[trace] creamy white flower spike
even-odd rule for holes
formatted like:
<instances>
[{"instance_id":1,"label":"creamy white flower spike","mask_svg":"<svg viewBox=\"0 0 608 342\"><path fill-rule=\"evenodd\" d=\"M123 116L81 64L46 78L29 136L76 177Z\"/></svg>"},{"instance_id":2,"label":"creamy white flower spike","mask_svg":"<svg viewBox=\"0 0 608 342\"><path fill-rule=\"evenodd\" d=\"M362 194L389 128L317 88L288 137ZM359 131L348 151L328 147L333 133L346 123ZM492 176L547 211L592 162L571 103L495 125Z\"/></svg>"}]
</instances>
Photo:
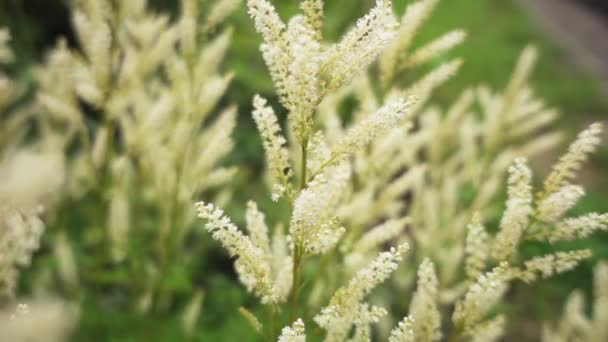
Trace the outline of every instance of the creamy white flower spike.
<instances>
[{"instance_id":1,"label":"creamy white flower spike","mask_svg":"<svg viewBox=\"0 0 608 342\"><path fill-rule=\"evenodd\" d=\"M565 240L572 240L577 238L581 239L589 236L596 231L604 231L608 230L608 213L601 214L595 213L591 213L577 217L564 219L556 224L555 228L548 233L550 243Z\"/></svg>"},{"instance_id":2,"label":"creamy white flower spike","mask_svg":"<svg viewBox=\"0 0 608 342\"><path fill-rule=\"evenodd\" d=\"M382 134L387 132L396 126L399 122L405 118L409 111L409 109L415 102L415 98L410 98L406 100L400 98L388 103L384 106L349 129L341 140L337 142L335 147L331 152L330 158L325 161L321 169L316 171L318 173L325 167L342 162L359 149L365 146Z\"/></svg>"},{"instance_id":3,"label":"creamy white flower spike","mask_svg":"<svg viewBox=\"0 0 608 342\"><path fill-rule=\"evenodd\" d=\"M522 269L515 268L512 272L514 276L519 278L526 282L531 282L536 281L539 277L543 278L547 278L557 274L563 273L572 269L578 265L581 261L591 257L591 251L583 249L583 250L560 252L555 253L533 258L525 262Z\"/></svg>"},{"instance_id":4,"label":"creamy white flower spike","mask_svg":"<svg viewBox=\"0 0 608 342\"><path fill-rule=\"evenodd\" d=\"M0 28L0 63L5 64L11 63L14 58L14 54L10 47L8 43L10 42L11 38L10 31L6 28Z\"/></svg>"},{"instance_id":5,"label":"creamy white flower spike","mask_svg":"<svg viewBox=\"0 0 608 342\"><path fill-rule=\"evenodd\" d=\"M477 325L488 313L502 297L508 288L508 266L505 262L496 267L490 272L480 275L474 284L470 286L463 299L457 302L452 320L457 328L468 333L472 333Z\"/></svg>"},{"instance_id":6,"label":"creamy white flower spike","mask_svg":"<svg viewBox=\"0 0 608 342\"><path fill-rule=\"evenodd\" d=\"M255 245L250 238L246 236L225 216L223 211L217 208L212 204L206 204L200 201L196 204L198 216L207 220L205 227L212 235L213 238L221 242L232 257L239 256L235 263L235 267L242 281L247 288L258 296L263 303L273 303L277 301L276 293L271 275L270 267L264 255L263 250Z\"/></svg>"},{"instance_id":7,"label":"creamy white flower spike","mask_svg":"<svg viewBox=\"0 0 608 342\"><path fill-rule=\"evenodd\" d=\"M305 342L306 340L305 326L302 320L298 319L290 326L286 327L282 329L281 334L278 339L278 342Z\"/></svg>"},{"instance_id":8,"label":"creamy white flower spike","mask_svg":"<svg viewBox=\"0 0 608 342\"><path fill-rule=\"evenodd\" d=\"M396 39L390 44L385 53L381 55L380 61L381 79L385 86L389 86L393 81L400 71L402 71L403 61L407 59L410 47L414 37L421 26L429 17L440 0L422 0L409 5L406 10L401 19Z\"/></svg>"},{"instance_id":9,"label":"creamy white flower spike","mask_svg":"<svg viewBox=\"0 0 608 342\"><path fill-rule=\"evenodd\" d=\"M19 268L29 266L32 255L39 248L40 240L45 228L44 224L39 217L39 209L29 210L18 210L1 206L0 209L0 299L11 299L14 297L19 275Z\"/></svg>"},{"instance_id":10,"label":"creamy white flower spike","mask_svg":"<svg viewBox=\"0 0 608 342\"><path fill-rule=\"evenodd\" d=\"M290 226L290 232L296 247L301 248L308 254L315 254L324 253L332 249L344 233L345 229L336 216L336 210L345 194L352 171L348 165L341 165L336 167L326 169L324 173L317 176L309 183L307 188L301 191L295 201Z\"/></svg>"},{"instance_id":11,"label":"creamy white flower spike","mask_svg":"<svg viewBox=\"0 0 608 342\"><path fill-rule=\"evenodd\" d=\"M310 136L314 121L313 116L317 107L325 96L350 82L367 68L393 37L396 25L392 12L392 3L388 0L377 0L375 5L368 14L359 20L354 28L348 32L340 42L332 45L321 44L323 7L322 1L305 1L300 4L305 15L293 17L287 25L281 21L273 5L267 0L248 0L249 15L254 19L257 32L261 34L264 41L261 50L282 103L289 111L290 126L301 145L306 145Z\"/></svg>"},{"instance_id":12,"label":"creamy white flower spike","mask_svg":"<svg viewBox=\"0 0 608 342\"><path fill-rule=\"evenodd\" d=\"M257 95L254 98L254 106L253 117L260 133L265 151L267 165L273 184L273 193L274 199L282 196L292 175L292 169L289 160L288 150L284 147L287 141L282 134L278 121L274 112L265 99Z\"/></svg>"},{"instance_id":13,"label":"creamy white flower spike","mask_svg":"<svg viewBox=\"0 0 608 342\"><path fill-rule=\"evenodd\" d=\"M416 341L413 328L415 324L415 320L409 316L405 316L391 332L388 341L391 342L412 342Z\"/></svg>"},{"instance_id":14,"label":"creamy white flower spike","mask_svg":"<svg viewBox=\"0 0 608 342\"><path fill-rule=\"evenodd\" d=\"M500 261L507 260L516 252L516 248L524 232L527 228L529 223L529 218L532 212L532 208L531 171L528 167L526 159L519 157L509 169L508 190L508 197L507 206L500 223L500 230L495 239L492 253L494 258Z\"/></svg>"},{"instance_id":15,"label":"creamy white flower spike","mask_svg":"<svg viewBox=\"0 0 608 342\"><path fill-rule=\"evenodd\" d=\"M553 223L557 221L583 197L585 193L583 188L581 186L573 185L566 185L559 190L541 200L542 201L538 204L537 213L538 219L544 222Z\"/></svg>"},{"instance_id":16,"label":"creamy white flower spike","mask_svg":"<svg viewBox=\"0 0 608 342\"><path fill-rule=\"evenodd\" d=\"M594 123L578 135L576 140L570 145L566 154L562 156L558 162L553 166L553 170L549 176L545 179L543 196L548 196L559 190L564 186L569 184L581 167L583 163L587 160L589 154L592 153L600 142L600 135L602 131L602 125L599 123Z\"/></svg>"},{"instance_id":17,"label":"creamy white flower spike","mask_svg":"<svg viewBox=\"0 0 608 342\"><path fill-rule=\"evenodd\" d=\"M489 255L490 250L489 245L490 238L484 227L480 222L481 218L477 212L473 217L472 222L467 227L467 235L465 243L465 270L469 279L474 280L480 275L485 268Z\"/></svg>"},{"instance_id":18,"label":"creamy white flower spike","mask_svg":"<svg viewBox=\"0 0 608 342\"><path fill-rule=\"evenodd\" d=\"M485 323L481 324L473 330L471 334L472 338L471 337L472 342L491 342L500 340L503 337L506 323L506 319L504 315L498 315L498 316Z\"/></svg>"},{"instance_id":19,"label":"creamy white flower spike","mask_svg":"<svg viewBox=\"0 0 608 342\"><path fill-rule=\"evenodd\" d=\"M413 326L415 339L422 341L436 341L440 339L442 335L441 330L441 315L437 304L439 287L437 276L435 272L434 266L431 260L427 258L420 265L418 271L418 281L416 290L410 304L409 314L416 323Z\"/></svg>"},{"instance_id":20,"label":"creamy white flower spike","mask_svg":"<svg viewBox=\"0 0 608 342\"><path fill-rule=\"evenodd\" d=\"M580 290L573 291L567 300L560 320L555 324L545 324L543 328L542 342L563 341L603 341L608 339L608 290L608 262L602 261L595 267L593 283L594 283L593 292L594 298L591 310L585 307L585 300L583 292Z\"/></svg>"},{"instance_id":21,"label":"creamy white flower spike","mask_svg":"<svg viewBox=\"0 0 608 342\"><path fill-rule=\"evenodd\" d=\"M253 201L249 201L247 204L247 208L245 217L247 230L250 238L253 243L264 252L266 258L270 263L271 255L270 242L268 230L265 220L265 215L258 209L257 204Z\"/></svg>"},{"instance_id":22,"label":"creamy white flower spike","mask_svg":"<svg viewBox=\"0 0 608 342\"><path fill-rule=\"evenodd\" d=\"M445 34L415 51L406 61L407 67L413 67L425 63L434 58L441 55L450 50L464 41L466 37L466 33L462 30L455 30ZM405 66L401 67L405 69Z\"/></svg>"},{"instance_id":23,"label":"creamy white flower spike","mask_svg":"<svg viewBox=\"0 0 608 342\"><path fill-rule=\"evenodd\" d=\"M353 323L355 314L365 296L370 293L372 289L388 278L397 268L405 253L409 248L407 244L403 244L396 248L392 248L387 252L381 252L378 257L355 275L346 286L344 286L337 290L330 301L329 305L323 308L319 314L314 318L315 322L328 331L328 336L333 340L339 341L341 337L345 336L348 332Z\"/></svg>"}]
</instances>

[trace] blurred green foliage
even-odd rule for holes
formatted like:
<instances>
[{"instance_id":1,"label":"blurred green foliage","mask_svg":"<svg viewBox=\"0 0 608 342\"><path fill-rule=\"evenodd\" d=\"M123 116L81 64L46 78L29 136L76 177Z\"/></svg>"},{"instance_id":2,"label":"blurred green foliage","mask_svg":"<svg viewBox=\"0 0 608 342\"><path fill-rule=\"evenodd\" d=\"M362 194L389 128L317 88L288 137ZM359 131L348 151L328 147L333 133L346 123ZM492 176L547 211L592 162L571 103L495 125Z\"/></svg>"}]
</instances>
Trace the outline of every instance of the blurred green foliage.
<instances>
[{"instance_id":1,"label":"blurred green foliage","mask_svg":"<svg viewBox=\"0 0 608 342\"><path fill-rule=\"evenodd\" d=\"M524 46L531 43L539 47L540 59L533 77L537 92L552 106L559 107L563 114L557 127L571 136L590 121L605 119L608 111L608 98L601 94L599 84L591 74L573 66L562 50L539 33L531 19L509 0L446 0L441 3L433 17L416 39L427 41L450 29L463 27L468 33L468 40L442 59L462 57L465 63L459 74L435 92L434 101L444 106L456 98L463 89L485 83L494 88L506 83L517 57ZM260 41L243 5L230 19L234 29L233 43L226 61L226 68L235 72L235 79L222 103L238 103L240 116L235 138L238 143L229 161L243 169L235 180L236 193L227 210L238 224L243 222L245 200L252 198L268 198L259 179L263 168L262 147L250 115L252 94L259 93L270 99L279 116L285 117L275 97L271 82L258 49ZM256 301L245 293L236 280L225 254L215 244L209 243L206 258L198 263L203 279L195 279L196 285L206 289L201 319L193 340L208 341L254 341L253 332L237 311L239 306L255 306ZM23 80L29 81L28 68L43 58L45 50L60 36L66 36L71 45L75 44L64 1L2 0L0 4L0 26L9 26L18 59L14 72L20 74ZM172 341L185 339L181 332L178 312L168 317L141 317L113 310L112 301L99 306L97 301L85 297L80 327L74 339L78 341ZM525 291L517 291L525 285L517 285L508 309L510 313L540 320L551 317L567 293L576 286L589 291L592 265L597 259L608 259L608 234L601 234L577 244L592 248L595 258L576 270L549 281L541 281ZM604 147L593 158L582 182L593 186L576 211L608 211L608 179L602 176L608 168L608 148ZM371 6L372 0L327 0L326 14L329 19L325 34L328 39L334 39ZM275 0L277 7L284 19L297 12L298 0ZM157 11L177 12L177 0L158 0L150 2ZM259 203L271 222L281 213L269 201ZM65 220L75 233L83 230L76 216ZM402 11L411 0L394 0L397 10ZM520 338L531 338L524 325L516 334ZM538 246L530 245L526 251L531 254L539 254ZM539 163L540 168L553 161L552 157ZM405 75L404 82L415 79L416 75ZM77 253L86 254L86 249L82 248ZM444 61L439 58L432 67Z\"/></svg>"}]
</instances>

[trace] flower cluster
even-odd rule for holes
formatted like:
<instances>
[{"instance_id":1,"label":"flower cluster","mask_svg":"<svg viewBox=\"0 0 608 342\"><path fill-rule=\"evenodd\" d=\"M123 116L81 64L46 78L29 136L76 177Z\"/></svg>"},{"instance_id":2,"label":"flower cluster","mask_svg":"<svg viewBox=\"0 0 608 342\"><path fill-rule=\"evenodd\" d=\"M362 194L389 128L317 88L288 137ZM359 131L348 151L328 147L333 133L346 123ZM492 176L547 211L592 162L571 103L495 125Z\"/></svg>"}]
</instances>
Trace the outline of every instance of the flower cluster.
<instances>
[{"instance_id":1,"label":"flower cluster","mask_svg":"<svg viewBox=\"0 0 608 342\"><path fill-rule=\"evenodd\" d=\"M287 141L283 136L275 114L271 107L266 106L267 101L260 96L256 96L253 103L254 107L253 116L263 141L264 147L266 154L268 169L272 179L273 190L280 190L273 193L273 199L276 201L285 191L290 179L292 175L292 170L290 165L288 152L284 146Z\"/></svg>"},{"instance_id":2,"label":"flower cluster","mask_svg":"<svg viewBox=\"0 0 608 342\"><path fill-rule=\"evenodd\" d=\"M255 96L253 117L263 141L273 200L284 199L288 208L288 230L278 223L271 242L263 213L250 201L246 215L248 237L238 231L215 207L199 207L199 215L209 220L206 228L234 255L239 256L234 265L243 283L267 304L273 320L280 315L283 302L288 302L291 325L283 329L280 341L304 340L304 313L316 310L327 298L330 302L312 319L326 331L326 341L370 341L372 325L388 314L384 308L365 303L365 298L395 271L408 242L414 246L414 260L423 260L418 268L418 282L406 317L391 331L379 332L391 341L438 340L443 338L493 341L502 338L506 324L505 316L492 314L513 280L531 281L567 271L589 256L588 250L560 251L523 260L518 253L523 242L533 239L547 241L586 236L595 230L605 229L605 217L594 213L576 219L564 218L585 192L581 186L568 184L584 157L564 157L557 167L559 188L533 196L533 177L526 158L556 145L560 135L546 130L557 114L536 97L527 81L536 60L536 49L525 48L505 89L495 93L486 86L467 90L446 110L430 105L432 91L457 73L462 62L457 58L439 65L405 88L396 82L400 72L427 63L461 43L466 34L461 30L451 31L410 52L414 36L439 1L422 0L409 5L402 18L395 18L389 1L378 0L368 14L334 44L323 41L323 1L303 0L300 7L303 12L284 23L269 0L248 0L249 13L263 39L261 49L279 97L288 114L285 135L274 112L263 98ZM494 235L486 228L495 202L498 198L505 173L508 173L506 208ZM569 154L589 153L597 143L598 126L581 135L588 145L571 147ZM245 316L258 333L277 338L272 326L260 327L259 322L249 310ZM397 272L397 288L412 288L413 270ZM379 55L380 83L362 71ZM345 100L354 98L357 105L347 121L339 113ZM444 304L454 308L450 329L444 329ZM302 285L311 282L308 302L300 300ZM305 272L304 263L317 265L318 275ZM398 241L400 248L382 252L384 245ZM472 193L471 199L462 199L462 193Z\"/></svg>"},{"instance_id":3,"label":"flower cluster","mask_svg":"<svg viewBox=\"0 0 608 342\"><path fill-rule=\"evenodd\" d=\"M271 276L271 270L264 252L263 248L258 245L254 244L253 239L244 235L224 214L222 210L217 208L212 204L207 204L201 202L197 203L198 216L207 220L206 229L211 233L213 238L221 242L223 246L227 249L231 256L238 257L235 263L235 267L241 280L249 290L253 292L260 297L263 303L271 303L277 301L275 288Z\"/></svg>"},{"instance_id":4,"label":"flower cluster","mask_svg":"<svg viewBox=\"0 0 608 342\"><path fill-rule=\"evenodd\" d=\"M324 173L317 176L309 183L307 188L302 190L294 202L294 207L290 225L290 232L295 244L303 249L308 254L324 253L333 248L345 231L345 228L340 226L340 221L336 218L335 213L343 197L347 187L351 172L348 165L342 165L326 169Z\"/></svg>"},{"instance_id":5,"label":"flower cluster","mask_svg":"<svg viewBox=\"0 0 608 342\"><path fill-rule=\"evenodd\" d=\"M608 339L608 265L605 261L598 264L595 269L594 276L594 299L592 311L592 316L588 316L586 312L584 297L583 293L579 290L574 291L567 300L564 311L560 320L556 326L545 324L542 334L542 342L557 341L570 341L574 340L589 341L601 341Z\"/></svg>"},{"instance_id":6,"label":"flower cluster","mask_svg":"<svg viewBox=\"0 0 608 342\"><path fill-rule=\"evenodd\" d=\"M532 175L531 170L526 166L527 161L519 157L509 169L508 190L508 197L507 206L502 218L500 225L500 230L496 237L493 249L493 254L494 258L501 261L509 259L513 254L523 234L529 223L529 217L532 212L532 206L531 179Z\"/></svg>"},{"instance_id":7,"label":"flower cluster","mask_svg":"<svg viewBox=\"0 0 608 342\"><path fill-rule=\"evenodd\" d=\"M49 51L45 61L33 74L37 84L35 121L39 129L41 144L64 158L66 175L59 212L80 211L80 203L97 203L99 208L83 222L88 230L101 230L95 243L89 247L98 252L86 254L105 259L100 263L126 267L142 276L128 280L139 283L140 294L132 297L131 307L142 312L154 308L160 281L175 267L188 267L195 251L186 244L196 217L191 203L202 194L215 193L219 202L227 201L231 193L225 186L237 169L222 165L223 159L233 148L232 132L236 125L237 111L234 106L216 109L232 78L231 74L223 72L221 65L231 39L231 30L222 26L230 13L238 7L240 0L222 0L201 4L195 0L181 0L181 12L174 17L152 11L145 0L114 3L108 0L71 2L69 7L78 46L72 49L63 38ZM62 233L67 238L62 241L61 255L71 255L67 251L84 243L80 237ZM77 268L88 261L78 258L72 265ZM143 251L133 251L135 245Z\"/></svg>"},{"instance_id":8,"label":"flower cluster","mask_svg":"<svg viewBox=\"0 0 608 342\"><path fill-rule=\"evenodd\" d=\"M403 244L396 248L392 248L387 252L383 252L364 268L357 272L347 285L338 289L331 299L328 306L324 307L321 311L314 319L317 324L327 330L328 339L332 341L342 341L347 335L351 328L352 324L370 312L367 305L361 303L364 297L369 294L371 290L387 279L397 268L399 263L402 259L404 254L408 248L408 244ZM375 308L371 308L372 311L379 311Z\"/></svg>"},{"instance_id":9,"label":"flower cluster","mask_svg":"<svg viewBox=\"0 0 608 342\"><path fill-rule=\"evenodd\" d=\"M25 211L11 209L6 207L0 207L0 299L11 299L14 297L19 273L18 267L25 267L30 265L32 255L39 247L39 243L45 227L36 210Z\"/></svg>"},{"instance_id":10,"label":"flower cluster","mask_svg":"<svg viewBox=\"0 0 608 342\"><path fill-rule=\"evenodd\" d=\"M283 328L281 334L278 339L279 342L306 342L305 327L303 321L299 319L294 322L292 326Z\"/></svg>"},{"instance_id":11,"label":"flower cluster","mask_svg":"<svg viewBox=\"0 0 608 342\"><path fill-rule=\"evenodd\" d=\"M321 1L304 1L301 6L305 15L294 16L287 25L281 21L273 5L267 0L248 0L249 15L254 19L256 30L261 34L264 41L261 50L283 105L288 109L294 135L302 144L306 144L314 124L313 117L316 107L322 100L329 93L348 83L365 69L390 42L394 35L396 24L392 12L391 2L387 0L377 0L374 8L357 22L356 26L344 35L341 41L331 45L321 44L322 30L321 18L323 13Z\"/></svg>"},{"instance_id":12,"label":"flower cluster","mask_svg":"<svg viewBox=\"0 0 608 342\"><path fill-rule=\"evenodd\" d=\"M438 294L438 282L433 263L428 259L424 259L418 269L418 284L410 305L409 314L416 324L413 325L414 336L417 340L428 341L435 341L440 340L442 335L441 330L441 315L437 304Z\"/></svg>"}]
</instances>

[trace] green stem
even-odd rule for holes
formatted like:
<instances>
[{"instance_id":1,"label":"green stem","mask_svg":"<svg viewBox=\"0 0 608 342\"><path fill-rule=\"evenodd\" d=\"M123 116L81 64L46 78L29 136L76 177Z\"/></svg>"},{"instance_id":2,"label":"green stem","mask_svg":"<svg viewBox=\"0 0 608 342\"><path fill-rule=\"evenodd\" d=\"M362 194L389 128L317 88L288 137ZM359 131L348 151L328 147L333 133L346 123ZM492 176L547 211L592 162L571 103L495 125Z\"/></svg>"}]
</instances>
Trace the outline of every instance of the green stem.
<instances>
[{"instance_id":1,"label":"green stem","mask_svg":"<svg viewBox=\"0 0 608 342\"><path fill-rule=\"evenodd\" d=\"M277 338L276 333L275 319L276 313L276 309L274 305L274 304L268 307L269 317L269 341L276 341Z\"/></svg>"},{"instance_id":2,"label":"green stem","mask_svg":"<svg viewBox=\"0 0 608 342\"><path fill-rule=\"evenodd\" d=\"M294 249L293 266L293 284L290 301L291 303L290 318L290 322L295 321L297 312L297 308L299 292L300 273L301 255L301 248L296 245Z\"/></svg>"},{"instance_id":3,"label":"green stem","mask_svg":"<svg viewBox=\"0 0 608 342\"><path fill-rule=\"evenodd\" d=\"M302 247L297 243L294 244L292 277L293 283L290 298L291 309L290 310L290 323L296 320L297 308L299 292L300 274L300 268L302 256ZM301 170L300 189L305 189L307 177L306 178L307 164L307 155L308 139L304 139L301 143Z\"/></svg>"},{"instance_id":4,"label":"green stem","mask_svg":"<svg viewBox=\"0 0 608 342\"><path fill-rule=\"evenodd\" d=\"M300 185L300 189L304 189L306 186L306 182L307 162L307 144L308 146L307 139L301 144L301 170L300 175L301 173Z\"/></svg>"},{"instance_id":5,"label":"green stem","mask_svg":"<svg viewBox=\"0 0 608 342\"><path fill-rule=\"evenodd\" d=\"M460 340L462 329L458 327L454 327L454 328L450 333L447 339L447 342L457 342Z\"/></svg>"}]
</instances>

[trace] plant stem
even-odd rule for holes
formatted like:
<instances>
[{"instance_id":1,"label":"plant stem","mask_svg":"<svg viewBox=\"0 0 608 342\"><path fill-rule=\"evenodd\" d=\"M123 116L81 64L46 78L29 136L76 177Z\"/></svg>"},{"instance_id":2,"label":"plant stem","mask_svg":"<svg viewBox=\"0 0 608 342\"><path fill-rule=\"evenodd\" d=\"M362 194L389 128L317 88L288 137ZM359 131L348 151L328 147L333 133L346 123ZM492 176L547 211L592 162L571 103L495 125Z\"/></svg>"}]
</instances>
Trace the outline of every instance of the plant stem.
<instances>
[{"instance_id":1,"label":"plant stem","mask_svg":"<svg viewBox=\"0 0 608 342\"><path fill-rule=\"evenodd\" d=\"M299 292L300 272L300 267L302 255L302 247L296 243L294 245L292 278L293 282L290 301L291 306L290 313L290 323L296 320L297 308ZM307 167L307 155L308 139L301 142L301 171L300 188L301 190L306 188L307 179L306 175Z\"/></svg>"},{"instance_id":2,"label":"plant stem","mask_svg":"<svg viewBox=\"0 0 608 342\"><path fill-rule=\"evenodd\" d=\"M294 249L293 266L293 285L291 295L291 299L290 322L295 321L297 312L297 308L299 292L300 273L301 255L301 248L295 245Z\"/></svg>"},{"instance_id":3,"label":"plant stem","mask_svg":"<svg viewBox=\"0 0 608 342\"><path fill-rule=\"evenodd\" d=\"M307 151L308 139L307 139L301 143L301 170L300 189L304 189L306 186L307 159Z\"/></svg>"},{"instance_id":4,"label":"plant stem","mask_svg":"<svg viewBox=\"0 0 608 342\"><path fill-rule=\"evenodd\" d=\"M447 342L458 342L460 339L461 331L463 331L459 328L455 327L450 333L447 339Z\"/></svg>"},{"instance_id":5,"label":"plant stem","mask_svg":"<svg viewBox=\"0 0 608 342\"><path fill-rule=\"evenodd\" d=\"M269 312L269 341L276 341L276 329L275 322L276 310L274 304L268 308Z\"/></svg>"}]
</instances>

